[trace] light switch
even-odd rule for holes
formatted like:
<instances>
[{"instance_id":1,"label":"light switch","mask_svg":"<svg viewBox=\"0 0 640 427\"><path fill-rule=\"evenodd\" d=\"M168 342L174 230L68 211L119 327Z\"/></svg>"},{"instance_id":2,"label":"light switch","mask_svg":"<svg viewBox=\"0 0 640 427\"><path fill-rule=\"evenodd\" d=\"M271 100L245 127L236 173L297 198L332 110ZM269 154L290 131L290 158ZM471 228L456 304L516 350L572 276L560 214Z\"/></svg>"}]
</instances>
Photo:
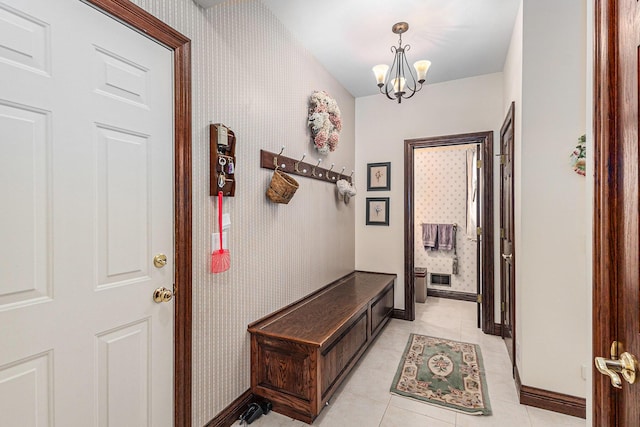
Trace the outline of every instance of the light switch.
<instances>
[{"instance_id":1,"label":"light switch","mask_svg":"<svg viewBox=\"0 0 640 427\"><path fill-rule=\"evenodd\" d=\"M228 132L226 127L222 125L218 125L217 127L218 133L218 139L217 144L220 146L228 146Z\"/></svg>"}]
</instances>

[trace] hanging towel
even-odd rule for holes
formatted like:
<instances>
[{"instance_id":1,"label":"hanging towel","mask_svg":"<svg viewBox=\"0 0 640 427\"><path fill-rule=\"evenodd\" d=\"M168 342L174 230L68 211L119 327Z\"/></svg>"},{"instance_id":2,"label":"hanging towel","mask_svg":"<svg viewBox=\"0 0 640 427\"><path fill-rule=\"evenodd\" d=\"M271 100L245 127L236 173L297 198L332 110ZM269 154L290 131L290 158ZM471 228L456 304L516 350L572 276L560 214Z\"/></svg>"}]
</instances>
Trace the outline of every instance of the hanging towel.
<instances>
[{"instance_id":1,"label":"hanging towel","mask_svg":"<svg viewBox=\"0 0 640 427\"><path fill-rule=\"evenodd\" d=\"M455 243L455 233L453 224L438 224L438 230L437 249L440 250L449 251L453 250Z\"/></svg>"},{"instance_id":2,"label":"hanging towel","mask_svg":"<svg viewBox=\"0 0 640 427\"><path fill-rule=\"evenodd\" d=\"M426 250L436 250L437 248L438 228L438 224L428 224L422 223L422 229L423 245Z\"/></svg>"}]
</instances>

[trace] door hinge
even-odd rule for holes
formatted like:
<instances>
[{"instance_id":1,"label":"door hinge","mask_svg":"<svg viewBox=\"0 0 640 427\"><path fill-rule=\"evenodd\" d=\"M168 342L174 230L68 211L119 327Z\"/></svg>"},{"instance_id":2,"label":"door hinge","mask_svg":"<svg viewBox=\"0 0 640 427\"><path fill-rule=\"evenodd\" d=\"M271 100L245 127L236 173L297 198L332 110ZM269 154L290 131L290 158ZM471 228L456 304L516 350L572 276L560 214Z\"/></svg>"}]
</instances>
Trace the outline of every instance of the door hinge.
<instances>
[{"instance_id":1,"label":"door hinge","mask_svg":"<svg viewBox=\"0 0 640 427\"><path fill-rule=\"evenodd\" d=\"M482 303L482 294L478 294L477 297L477 303Z\"/></svg>"},{"instance_id":2,"label":"door hinge","mask_svg":"<svg viewBox=\"0 0 640 427\"><path fill-rule=\"evenodd\" d=\"M178 291L178 289L176 285L174 283L173 286L173 296L175 297Z\"/></svg>"},{"instance_id":3,"label":"door hinge","mask_svg":"<svg viewBox=\"0 0 640 427\"><path fill-rule=\"evenodd\" d=\"M480 169L482 166L482 160L480 159L478 159L476 165L477 169Z\"/></svg>"},{"instance_id":4,"label":"door hinge","mask_svg":"<svg viewBox=\"0 0 640 427\"><path fill-rule=\"evenodd\" d=\"M618 359L618 358L622 352L620 350L621 345L620 344L618 341L613 341L611 346L610 349L610 354L612 359Z\"/></svg>"},{"instance_id":5,"label":"door hinge","mask_svg":"<svg viewBox=\"0 0 640 427\"><path fill-rule=\"evenodd\" d=\"M477 235L480 236L482 235L482 229L481 227L477 227Z\"/></svg>"},{"instance_id":6,"label":"door hinge","mask_svg":"<svg viewBox=\"0 0 640 427\"><path fill-rule=\"evenodd\" d=\"M500 156L500 164L502 165L506 164L506 155L502 154Z\"/></svg>"},{"instance_id":7,"label":"door hinge","mask_svg":"<svg viewBox=\"0 0 640 427\"><path fill-rule=\"evenodd\" d=\"M500 228L500 238L505 238L505 230L502 228Z\"/></svg>"},{"instance_id":8,"label":"door hinge","mask_svg":"<svg viewBox=\"0 0 640 427\"><path fill-rule=\"evenodd\" d=\"M505 302L502 302L501 305L501 311L504 312L505 312Z\"/></svg>"}]
</instances>

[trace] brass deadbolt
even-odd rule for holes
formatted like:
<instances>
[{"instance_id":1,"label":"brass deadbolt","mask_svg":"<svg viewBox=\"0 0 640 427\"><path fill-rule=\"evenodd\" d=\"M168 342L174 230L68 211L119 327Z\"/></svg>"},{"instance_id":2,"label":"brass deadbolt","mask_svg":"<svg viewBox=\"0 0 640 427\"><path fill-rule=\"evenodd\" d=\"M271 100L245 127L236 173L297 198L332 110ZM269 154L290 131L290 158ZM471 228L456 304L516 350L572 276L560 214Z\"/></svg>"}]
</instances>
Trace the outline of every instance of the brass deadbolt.
<instances>
[{"instance_id":1,"label":"brass deadbolt","mask_svg":"<svg viewBox=\"0 0 640 427\"><path fill-rule=\"evenodd\" d=\"M155 256L153 260L155 267L160 268L164 267L167 263L167 258L165 254L160 253Z\"/></svg>"}]
</instances>

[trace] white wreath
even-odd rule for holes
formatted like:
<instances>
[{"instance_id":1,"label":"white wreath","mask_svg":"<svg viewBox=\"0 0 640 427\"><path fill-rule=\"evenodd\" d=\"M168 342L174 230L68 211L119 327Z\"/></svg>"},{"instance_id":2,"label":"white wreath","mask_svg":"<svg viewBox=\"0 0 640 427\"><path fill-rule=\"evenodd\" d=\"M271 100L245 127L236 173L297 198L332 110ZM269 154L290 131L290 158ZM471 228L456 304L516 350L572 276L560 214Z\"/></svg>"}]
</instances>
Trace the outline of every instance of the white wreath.
<instances>
[{"instance_id":1,"label":"white wreath","mask_svg":"<svg viewBox=\"0 0 640 427\"><path fill-rule=\"evenodd\" d=\"M310 105L309 110L308 122L316 149L322 154L327 154L336 150L339 139L339 134L342 128L341 113L336 101L325 91L314 91L309 100Z\"/></svg>"}]
</instances>

